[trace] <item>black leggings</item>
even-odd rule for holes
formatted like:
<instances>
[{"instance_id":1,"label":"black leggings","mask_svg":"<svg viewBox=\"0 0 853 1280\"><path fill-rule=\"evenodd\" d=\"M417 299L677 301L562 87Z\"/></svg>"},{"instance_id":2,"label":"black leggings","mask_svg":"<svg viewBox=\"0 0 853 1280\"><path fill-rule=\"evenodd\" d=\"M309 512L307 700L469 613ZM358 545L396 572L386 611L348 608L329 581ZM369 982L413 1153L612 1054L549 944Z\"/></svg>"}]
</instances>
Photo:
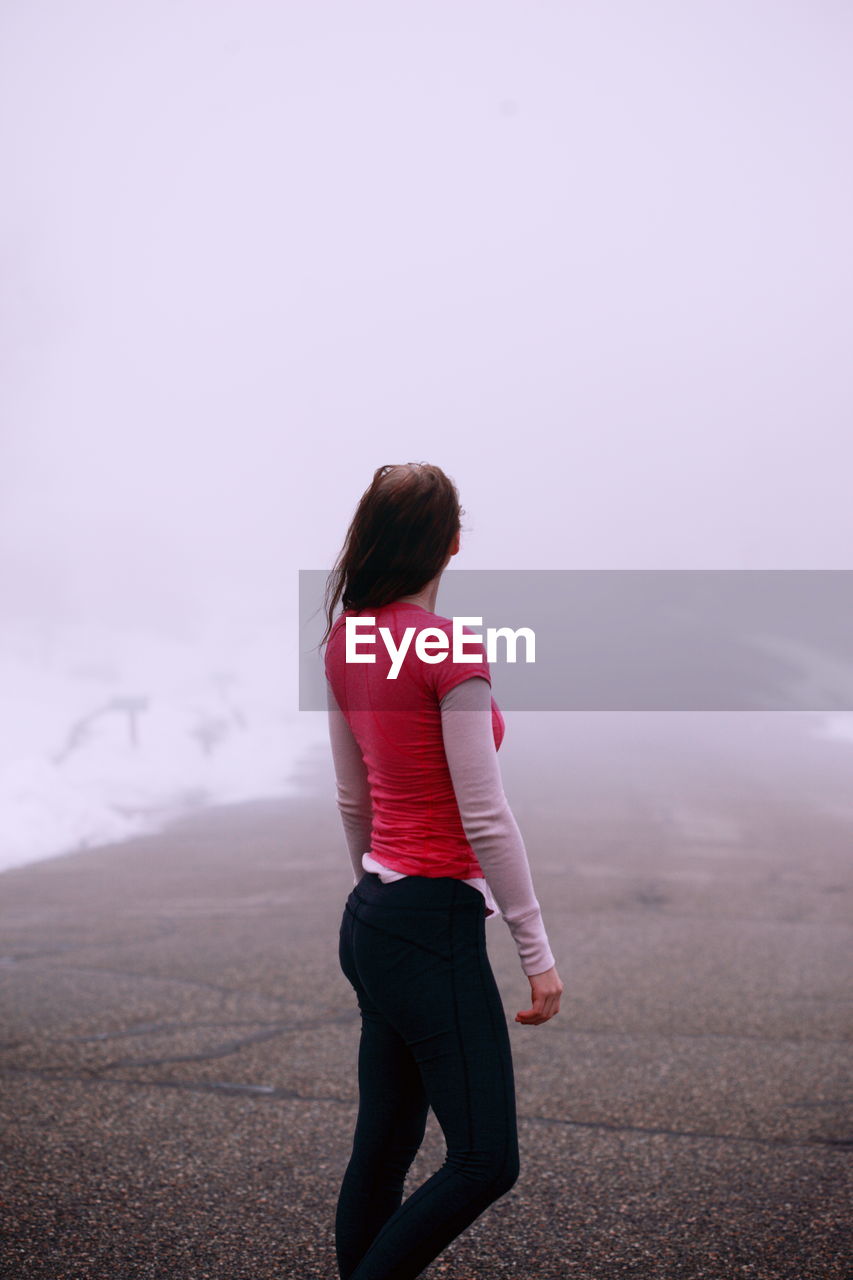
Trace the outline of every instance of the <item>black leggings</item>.
<instances>
[{"instance_id":1,"label":"black leggings","mask_svg":"<svg viewBox=\"0 0 853 1280\"><path fill-rule=\"evenodd\" d=\"M337 1259L341 1280L412 1280L491 1203L509 1190L519 1175L515 1085L506 1015L486 951L484 897L477 889L458 878L411 876L384 884L376 873L366 872L347 898L340 929L339 964L355 990L362 1017L358 1063L359 1103L352 1152L340 1189L335 1225ZM447 1142L445 1162L401 1204L405 1177L422 1141L431 1105Z\"/></svg>"}]
</instances>

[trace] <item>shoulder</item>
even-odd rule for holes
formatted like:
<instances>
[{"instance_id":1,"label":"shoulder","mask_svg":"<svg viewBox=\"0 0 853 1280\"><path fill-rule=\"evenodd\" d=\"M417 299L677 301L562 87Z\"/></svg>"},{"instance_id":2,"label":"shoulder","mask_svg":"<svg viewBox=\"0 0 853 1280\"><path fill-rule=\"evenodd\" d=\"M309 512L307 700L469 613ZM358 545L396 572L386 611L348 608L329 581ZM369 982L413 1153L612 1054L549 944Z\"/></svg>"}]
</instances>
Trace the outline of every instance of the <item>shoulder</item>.
<instances>
[{"instance_id":1,"label":"shoulder","mask_svg":"<svg viewBox=\"0 0 853 1280\"><path fill-rule=\"evenodd\" d=\"M323 648L323 660L325 669L328 676L330 663L339 661L339 654L342 650L342 643L345 627L345 619L350 610L338 615L333 622Z\"/></svg>"},{"instance_id":2,"label":"shoulder","mask_svg":"<svg viewBox=\"0 0 853 1280\"><path fill-rule=\"evenodd\" d=\"M427 627L432 627L446 632L451 634L455 626L466 634L473 635L478 634L476 628L467 623L463 624L459 624L457 619L435 613L429 612L423 615L424 620L423 625Z\"/></svg>"},{"instance_id":3,"label":"shoulder","mask_svg":"<svg viewBox=\"0 0 853 1280\"><path fill-rule=\"evenodd\" d=\"M338 614L331 626L327 640L327 643L338 636L345 625L346 618L351 615L353 611L348 609Z\"/></svg>"}]
</instances>

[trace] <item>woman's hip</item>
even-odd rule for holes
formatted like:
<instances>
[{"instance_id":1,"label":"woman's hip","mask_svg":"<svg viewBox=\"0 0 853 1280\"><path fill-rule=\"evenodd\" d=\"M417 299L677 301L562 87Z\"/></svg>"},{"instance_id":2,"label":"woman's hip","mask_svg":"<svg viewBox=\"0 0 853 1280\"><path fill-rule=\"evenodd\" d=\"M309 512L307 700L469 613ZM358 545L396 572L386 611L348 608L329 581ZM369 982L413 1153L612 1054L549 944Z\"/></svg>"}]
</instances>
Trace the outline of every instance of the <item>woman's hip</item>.
<instances>
[{"instance_id":1,"label":"woman's hip","mask_svg":"<svg viewBox=\"0 0 853 1280\"><path fill-rule=\"evenodd\" d=\"M447 876L431 877L409 874L400 879L383 882L377 872L366 871L349 895L348 902L384 908L441 911L470 909L485 912L485 899L479 889L460 878Z\"/></svg>"},{"instance_id":2,"label":"woman's hip","mask_svg":"<svg viewBox=\"0 0 853 1280\"><path fill-rule=\"evenodd\" d=\"M492 1020L498 1015L505 1026L505 1016L486 950L484 899L477 889L462 883L438 885L434 880L431 885L410 884L405 895L377 891L376 886L359 883L347 899L341 924L343 968L352 985L410 1041L439 1026L450 1025L457 1019ZM415 877L380 886L393 891Z\"/></svg>"},{"instance_id":3,"label":"woman's hip","mask_svg":"<svg viewBox=\"0 0 853 1280\"><path fill-rule=\"evenodd\" d=\"M386 883L380 880L378 873L366 872L347 897L344 913L353 931L353 948L360 953L363 966L391 978L414 980L422 970L434 977L440 971L437 961L444 961L448 972L463 963L466 956L476 960L485 944L485 900L476 888L456 878L409 876Z\"/></svg>"}]
</instances>

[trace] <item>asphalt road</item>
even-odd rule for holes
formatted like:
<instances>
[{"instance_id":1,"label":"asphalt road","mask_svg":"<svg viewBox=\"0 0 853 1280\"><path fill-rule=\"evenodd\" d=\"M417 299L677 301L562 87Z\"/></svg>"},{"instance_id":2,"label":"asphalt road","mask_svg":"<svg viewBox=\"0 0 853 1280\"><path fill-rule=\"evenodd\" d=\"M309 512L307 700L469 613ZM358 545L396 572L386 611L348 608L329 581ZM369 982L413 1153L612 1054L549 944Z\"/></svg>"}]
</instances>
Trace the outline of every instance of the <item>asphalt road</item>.
<instances>
[{"instance_id":1,"label":"asphalt road","mask_svg":"<svg viewBox=\"0 0 853 1280\"><path fill-rule=\"evenodd\" d=\"M740 757L718 739L697 744L584 737L577 724L558 752L537 753L520 722L515 751L505 754L504 782L526 840L540 903L566 990L560 1015L539 1028L513 1022L529 991L504 922L487 923L488 950L505 1001L516 1069L522 1165L520 1180L423 1273L448 1280L647 1277L656 1280L838 1280L852 1271L845 1231L850 1210L850 869L853 846L853 747L753 741ZM302 798L216 808L179 821L162 833L6 871L0 878L0 1075L2 1122L2 1275L10 1280L268 1280L335 1280L332 1215L356 1117L358 1017L354 996L337 965L337 928L351 876L332 799L330 766L321 758L306 768ZM411 1190L443 1160L443 1135L430 1114L426 1139L408 1178Z\"/></svg>"}]
</instances>

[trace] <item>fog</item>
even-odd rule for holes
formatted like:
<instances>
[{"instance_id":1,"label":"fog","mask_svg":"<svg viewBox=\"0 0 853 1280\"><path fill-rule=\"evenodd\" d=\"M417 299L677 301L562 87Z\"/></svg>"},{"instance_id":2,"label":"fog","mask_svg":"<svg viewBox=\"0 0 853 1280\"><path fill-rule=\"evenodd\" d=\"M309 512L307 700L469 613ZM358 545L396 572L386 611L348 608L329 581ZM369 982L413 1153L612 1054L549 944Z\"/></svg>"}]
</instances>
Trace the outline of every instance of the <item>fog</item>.
<instances>
[{"instance_id":1,"label":"fog","mask_svg":"<svg viewBox=\"0 0 853 1280\"><path fill-rule=\"evenodd\" d=\"M139 751L174 763L173 790L207 800L276 791L321 718L296 711L297 570L331 567L356 501L379 464L422 459L440 464L457 482L465 510L459 568L850 568L853 392L850 379L853 14L844 3L669 3L287 2L10 3L0 13L3 292L0 475L0 680L7 707L0 746L0 808L5 808L7 862L126 831L169 786L140 781ZM153 698L132 743L126 708L100 720L58 793L56 757L76 724L110 699ZM247 732L215 781L206 772L217 740L226 759L238 726ZM31 834L47 808L59 814L45 836ZM208 723L207 748L186 752Z\"/></svg>"}]
</instances>

